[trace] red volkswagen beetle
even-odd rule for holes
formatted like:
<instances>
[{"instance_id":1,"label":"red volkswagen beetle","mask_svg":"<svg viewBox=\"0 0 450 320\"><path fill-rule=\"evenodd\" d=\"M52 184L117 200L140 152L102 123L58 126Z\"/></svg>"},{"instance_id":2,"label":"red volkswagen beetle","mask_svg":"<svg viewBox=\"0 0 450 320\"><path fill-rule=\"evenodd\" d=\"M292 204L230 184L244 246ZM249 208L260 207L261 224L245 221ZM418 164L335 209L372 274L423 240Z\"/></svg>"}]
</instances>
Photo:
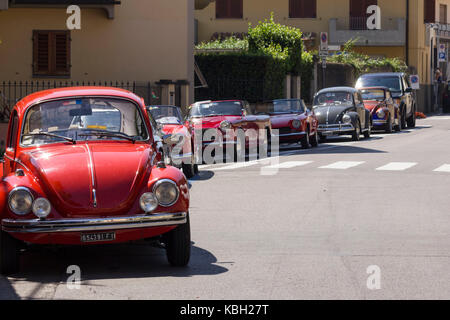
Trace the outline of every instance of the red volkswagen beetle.
<instances>
[{"instance_id":1,"label":"red volkswagen beetle","mask_svg":"<svg viewBox=\"0 0 450 320\"><path fill-rule=\"evenodd\" d=\"M49 90L33 94L18 102L12 111L7 139L7 147L3 162L0 198L1 213L0 262L1 273L8 274L18 270L19 250L23 243L75 245L122 243L134 240L153 238L160 240L165 245L169 262L176 266L186 266L190 256L189 196L188 182L180 170L166 165L161 160L158 143L154 138L143 99L127 91L113 88L81 87Z\"/></svg>"}]
</instances>

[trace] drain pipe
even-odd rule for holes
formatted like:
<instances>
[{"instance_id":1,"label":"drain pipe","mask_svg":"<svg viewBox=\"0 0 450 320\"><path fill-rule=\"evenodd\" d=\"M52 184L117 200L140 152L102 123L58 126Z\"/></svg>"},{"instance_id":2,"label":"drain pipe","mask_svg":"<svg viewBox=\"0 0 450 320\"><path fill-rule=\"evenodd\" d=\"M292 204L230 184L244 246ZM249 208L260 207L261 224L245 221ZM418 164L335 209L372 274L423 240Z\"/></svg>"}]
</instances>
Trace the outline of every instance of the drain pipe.
<instances>
[{"instance_id":1,"label":"drain pipe","mask_svg":"<svg viewBox=\"0 0 450 320\"><path fill-rule=\"evenodd\" d=\"M406 64L409 68L409 29L410 11L410 4L409 0L406 0L406 45L405 43L406 49L405 51L406 55Z\"/></svg>"}]
</instances>

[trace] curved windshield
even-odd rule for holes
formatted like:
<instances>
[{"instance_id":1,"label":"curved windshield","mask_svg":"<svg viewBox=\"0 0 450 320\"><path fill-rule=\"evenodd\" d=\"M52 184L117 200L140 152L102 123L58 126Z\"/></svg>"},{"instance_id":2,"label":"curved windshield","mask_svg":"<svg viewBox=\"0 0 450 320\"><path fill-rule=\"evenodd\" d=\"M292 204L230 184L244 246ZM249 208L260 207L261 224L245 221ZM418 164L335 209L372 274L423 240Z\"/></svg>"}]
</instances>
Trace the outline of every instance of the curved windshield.
<instances>
[{"instance_id":1,"label":"curved windshield","mask_svg":"<svg viewBox=\"0 0 450 320\"><path fill-rule=\"evenodd\" d=\"M361 90L361 93L363 100L379 100L381 101L385 99L385 91L380 89L363 89L365 90Z\"/></svg>"},{"instance_id":2,"label":"curved windshield","mask_svg":"<svg viewBox=\"0 0 450 320\"><path fill-rule=\"evenodd\" d=\"M149 106L148 109L153 117L157 123L164 124L182 124L183 120L182 114L179 108L175 106Z\"/></svg>"},{"instance_id":3,"label":"curved windshield","mask_svg":"<svg viewBox=\"0 0 450 320\"><path fill-rule=\"evenodd\" d=\"M344 104L348 105L352 105L353 103L352 97L352 93L348 92L326 92L317 95L314 100L314 104L315 106L324 105L340 105Z\"/></svg>"},{"instance_id":4,"label":"curved windshield","mask_svg":"<svg viewBox=\"0 0 450 320\"><path fill-rule=\"evenodd\" d=\"M398 94L396 95L401 94L402 91L401 86L400 77L394 76L372 76L368 77L365 77L361 78L357 81L356 88L371 87L385 87L389 88L393 95Z\"/></svg>"},{"instance_id":5,"label":"curved windshield","mask_svg":"<svg viewBox=\"0 0 450 320\"><path fill-rule=\"evenodd\" d=\"M28 110L24 119L21 140L23 146L39 145L58 142L68 141L72 142L90 140L120 140L141 141L147 140L149 137L145 123L137 106L128 100L108 98L80 98L78 99L69 99L46 102L32 107Z\"/></svg>"},{"instance_id":6,"label":"curved windshield","mask_svg":"<svg viewBox=\"0 0 450 320\"><path fill-rule=\"evenodd\" d=\"M214 102L198 103L193 105L190 112L190 117L202 117L222 115L232 115L241 116L243 113L243 108L241 102L238 101L234 102L230 102L227 101L223 102Z\"/></svg>"},{"instance_id":7,"label":"curved windshield","mask_svg":"<svg viewBox=\"0 0 450 320\"><path fill-rule=\"evenodd\" d=\"M304 113L305 109L304 105L302 101L298 99L283 99L281 100L274 100L272 104L270 105L269 106L269 113Z\"/></svg>"}]
</instances>

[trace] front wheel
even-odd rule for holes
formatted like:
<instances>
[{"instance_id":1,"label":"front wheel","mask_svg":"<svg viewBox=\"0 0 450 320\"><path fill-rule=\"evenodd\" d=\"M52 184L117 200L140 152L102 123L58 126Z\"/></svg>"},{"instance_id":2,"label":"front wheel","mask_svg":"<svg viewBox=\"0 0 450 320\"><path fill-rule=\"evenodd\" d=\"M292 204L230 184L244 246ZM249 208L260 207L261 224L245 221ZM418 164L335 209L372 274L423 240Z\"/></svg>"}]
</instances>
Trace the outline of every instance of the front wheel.
<instances>
[{"instance_id":1,"label":"front wheel","mask_svg":"<svg viewBox=\"0 0 450 320\"><path fill-rule=\"evenodd\" d=\"M386 127L385 132L388 133L392 133L393 129L393 126L390 114L388 117L389 119L387 125L386 123Z\"/></svg>"},{"instance_id":2,"label":"front wheel","mask_svg":"<svg viewBox=\"0 0 450 320\"><path fill-rule=\"evenodd\" d=\"M412 115L411 116L407 121L408 128L415 128L416 124L416 119L415 110L415 106L412 111Z\"/></svg>"},{"instance_id":3,"label":"front wheel","mask_svg":"<svg viewBox=\"0 0 450 320\"><path fill-rule=\"evenodd\" d=\"M319 136L317 130L316 130L314 135L313 136L311 140L311 144L313 148L318 147L319 143Z\"/></svg>"},{"instance_id":4,"label":"front wheel","mask_svg":"<svg viewBox=\"0 0 450 320\"><path fill-rule=\"evenodd\" d=\"M371 136L372 124L370 121L367 129L364 133L364 137L367 139L369 139Z\"/></svg>"},{"instance_id":5,"label":"front wheel","mask_svg":"<svg viewBox=\"0 0 450 320\"><path fill-rule=\"evenodd\" d=\"M354 131L352 135L352 140L355 141L359 141L360 139L361 131L361 127L359 119L358 119L356 123L356 126Z\"/></svg>"},{"instance_id":6,"label":"front wheel","mask_svg":"<svg viewBox=\"0 0 450 320\"><path fill-rule=\"evenodd\" d=\"M165 239L166 251L167 258L170 264L175 267L184 267L189 263L191 250L191 244L190 227L189 216L188 214L187 221L185 224L179 226L165 235Z\"/></svg>"},{"instance_id":7,"label":"front wheel","mask_svg":"<svg viewBox=\"0 0 450 320\"><path fill-rule=\"evenodd\" d=\"M309 130L307 130L304 136L300 141L301 147L304 149L309 149L310 147L310 135Z\"/></svg>"},{"instance_id":8,"label":"front wheel","mask_svg":"<svg viewBox=\"0 0 450 320\"><path fill-rule=\"evenodd\" d=\"M4 231L0 231L0 274L5 275L13 274L19 271L20 246L20 242L14 238Z\"/></svg>"}]
</instances>

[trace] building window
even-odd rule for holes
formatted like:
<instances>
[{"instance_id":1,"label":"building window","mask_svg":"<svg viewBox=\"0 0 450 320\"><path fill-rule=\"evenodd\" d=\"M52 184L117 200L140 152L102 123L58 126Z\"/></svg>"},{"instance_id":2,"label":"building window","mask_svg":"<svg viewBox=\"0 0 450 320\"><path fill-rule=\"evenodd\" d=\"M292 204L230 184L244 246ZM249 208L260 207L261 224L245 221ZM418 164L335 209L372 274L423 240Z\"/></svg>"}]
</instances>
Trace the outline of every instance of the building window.
<instances>
[{"instance_id":1,"label":"building window","mask_svg":"<svg viewBox=\"0 0 450 320\"><path fill-rule=\"evenodd\" d=\"M317 7L316 0L289 0L289 17L292 18L316 18L317 16Z\"/></svg>"},{"instance_id":2,"label":"building window","mask_svg":"<svg viewBox=\"0 0 450 320\"><path fill-rule=\"evenodd\" d=\"M216 0L216 18L221 19L242 19L243 17L243 0Z\"/></svg>"},{"instance_id":3,"label":"building window","mask_svg":"<svg viewBox=\"0 0 450 320\"><path fill-rule=\"evenodd\" d=\"M442 24L447 24L447 5L440 4L440 19L439 23Z\"/></svg>"},{"instance_id":4,"label":"building window","mask_svg":"<svg viewBox=\"0 0 450 320\"><path fill-rule=\"evenodd\" d=\"M424 0L424 22L427 23L435 23L436 21L436 0Z\"/></svg>"},{"instance_id":5,"label":"building window","mask_svg":"<svg viewBox=\"0 0 450 320\"><path fill-rule=\"evenodd\" d=\"M62 76L66 77L70 75L70 31L45 31L35 30L33 33L33 76L55 76L57 77Z\"/></svg>"},{"instance_id":6,"label":"building window","mask_svg":"<svg viewBox=\"0 0 450 320\"><path fill-rule=\"evenodd\" d=\"M367 7L374 5L378 5L378 0L350 0L350 20L349 22L351 30L367 30L367 19L369 15L367 13Z\"/></svg>"}]
</instances>

